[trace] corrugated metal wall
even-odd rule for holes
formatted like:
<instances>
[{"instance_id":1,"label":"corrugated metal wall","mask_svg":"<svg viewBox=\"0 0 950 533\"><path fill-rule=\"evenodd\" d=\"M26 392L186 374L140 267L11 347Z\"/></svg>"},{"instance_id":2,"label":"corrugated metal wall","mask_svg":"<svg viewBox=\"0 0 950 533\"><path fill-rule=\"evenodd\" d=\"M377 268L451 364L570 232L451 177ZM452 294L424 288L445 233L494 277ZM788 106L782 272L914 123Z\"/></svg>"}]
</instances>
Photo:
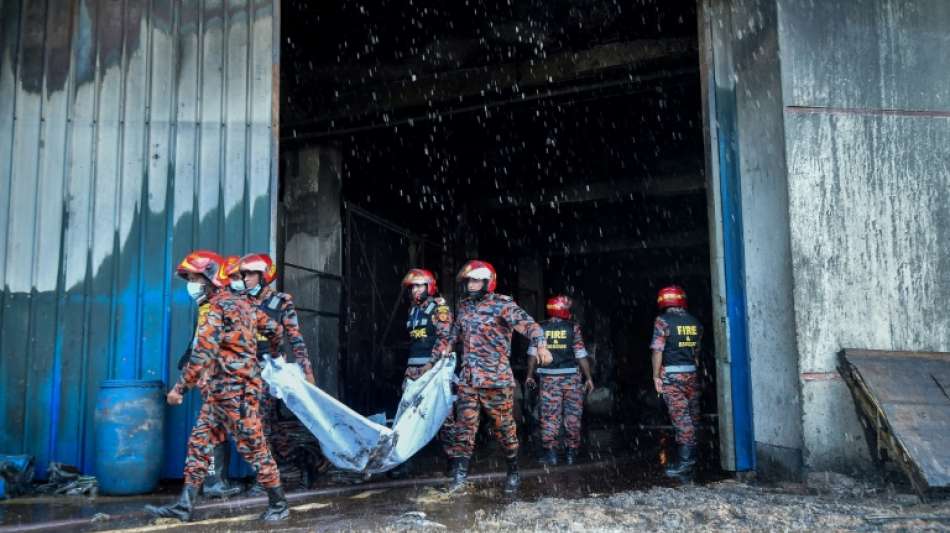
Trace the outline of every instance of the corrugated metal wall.
<instances>
[{"instance_id":1,"label":"corrugated metal wall","mask_svg":"<svg viewBox=\"0 0 950 533\"><path fill-rule=\"evenodd\" d=\"M105 378L176 379L175 362L191 337L194 307L172 273L175 262L195 246L230 253L271 248L276 175L276 70L279 46L276 0L0 0L0 279L4 284L0 309L0 453L31 453L43 469L49 460L65 461L92 472L95 447L92 418L98 385ZM180 477L186 438L199 400L191 393L187 409L169 409L164 475Z\"/></svg>"}]
</instances>

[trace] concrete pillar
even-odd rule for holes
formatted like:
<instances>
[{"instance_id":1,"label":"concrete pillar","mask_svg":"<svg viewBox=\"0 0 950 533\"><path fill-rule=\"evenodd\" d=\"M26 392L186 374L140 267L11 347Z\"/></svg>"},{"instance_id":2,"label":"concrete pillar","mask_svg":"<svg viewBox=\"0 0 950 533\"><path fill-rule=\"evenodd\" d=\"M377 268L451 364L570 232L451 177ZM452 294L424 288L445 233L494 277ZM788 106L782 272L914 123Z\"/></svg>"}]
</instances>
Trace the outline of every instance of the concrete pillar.
<instances>
[{"instance_id":1,"label":"concrete pillar","mask_svg":"<svg viewBox=\"0 0 950 533\"><path fill-rule=\"evenodd\" d=\"M950 254L941 243L950 226L950 206L945 193L950 187L950 163L945 154L950 141L950 35L950 4L940 0L903 0L816 2L809 0L705 0L702 31L710 47L706 70L709 90L709 127L712 188L716 185L718 168L716 136L724 119L733 120L737 135L729 149L738 155L742 205L743 244L756 447L759 472L793 472L797 462L803 470L835 470L853 474L870 468L867 445L850 395L836 369L841 348L950 351L950 319L940 306L950 295ZM722 117L716 107L724 98L734 105L734 116Z\"/></svg>"},{"instance_id":2,"label":"concrete pillar","mask_svg":"<svg viewBox=\"0 0 950 533\"><path fill-rule=\"evenodd\" d=\"M756 471L764 477L797 478L802 469L802 446L801 405L792 295L793 291L792 263L789 241L788 198L784 144L776 7L773 0L737 0L724 2L714 1L707 2L705 29L711 40L714 96L710 112L718 115L709 122L732 120L736 138L727 140L738 159L733 169L739 176L743 234L742 238L748 338L747 346L751 374ZM732 399L727 390L720 397L720 410L727 421ZM728 354L720 353L720 367L729 368ZM717 350L727 350L728 342L717 342ZM727 328L720 328L716 335L727 335ZM714 180L713 193L718 191L718 181ZM711 169L714 176L718 176L719 167ZM722 222L711 216L714 225ZM719 381L728 386L729 379Z\"/></svg>"}]
</instances>

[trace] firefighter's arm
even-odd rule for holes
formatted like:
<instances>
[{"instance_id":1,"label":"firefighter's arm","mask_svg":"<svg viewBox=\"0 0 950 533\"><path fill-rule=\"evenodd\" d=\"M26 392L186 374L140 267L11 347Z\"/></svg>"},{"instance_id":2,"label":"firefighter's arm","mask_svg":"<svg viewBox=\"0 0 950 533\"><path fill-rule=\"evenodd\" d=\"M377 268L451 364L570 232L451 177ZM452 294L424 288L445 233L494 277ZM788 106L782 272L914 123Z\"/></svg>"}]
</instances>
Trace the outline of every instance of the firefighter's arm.
<instances>
[{"instance_id":1,"label":"firefighter's arm","mask_svg":"<svg viewBox=\"0 0 950 533\"><path fill-rule=\"evenodd\" d=\"M271 342L275 339L280 339L284 332L283 326L278 322L272 319L265 313L259 309L255 309L255 323L257 331Z\"/></svg>"},{"instance_id":2,"label":"firefighter's arm","mask_svg":"<svg viewBox=\"0 0 950 533\"><path fill-rule=\"evenodd\" d=\"M653 339L650 344L654 385L657 393L662 393L662 357L668 332L666 323L663 319L658 317L655 322L654 327Z\"/></svg>"},{"instance_id":3,"label":"firefighter's arm","mask_svg":"<svg viewBox=\"0 0 950 533\"><path fill-rule=\"evenodd\" d=\"M581 370L585 380L584 386L587 393L592 392L595 387L592 378L592 374L588 356L582 358L578 359L578 365Z\"/></svg>"},{"instance_id":4,"label":"firefighter's arm","mask_svg":"<svg viewBox=\"0 0 950 533\"><path fill-rule=\"evenodd\" d=\"M285 335L290 345L297 363L301 368L308 382L315 386L315 378L305 341L300 330L298 317L291 297L287 294L281 318L281 320Z\"/></svg>"},{"instance_id":5,"label":"firefighter's arm","mask_svg":"<svg viewBox=\"0 0 950 533\"><path fill-rule=\"evenodd\" d=\"M513 302L510 302L502 308L502 316L515 331L529 338L530 344L527 352L529 356L536 356L539 364L545 366L551 363L553 358L546 346L543 329L528 313Z\"/></svg>"},{"instance_id":6,"label":"firefighter's arm","mask_svg":"<svg viewBox=\"0 0 950 533\"><path fill-rule=\"evenodd\" d=\"M200 321L195 333L187 364L183 368L178 380L169 395L169 403L176 405L181 403L181 396L198 382L204 368L208 366L219 349L221 332L223 328L223 321L221 308L213 304L209 309L205 320ZM179 401L173 403L174 398Z\"/></svg>"},{"instance_id":7,"label":"firefighter's arm","mask_svg":"<svg viewBox=\"0 0 950 533\"><path fill-rule=\"evenodd\" d=\"M536 381L534 377L535 372L537 367L537 360L536 356L528 356L528 365L526 377L525 381L525 385L532 389L536 387Z\"/></svg>"},{"instance_id":8,"label":"firefighter's arm","mask_svg":"<svg viewBox=\"0 0 950 533\"><path fill-rule=\"evenodd\" d=\"M453 317L445 343L446 347L450 350L455 345L459 338L461 333L461 327L460 322L456 318L458 317Z\"/></svg>"}]
</instances>

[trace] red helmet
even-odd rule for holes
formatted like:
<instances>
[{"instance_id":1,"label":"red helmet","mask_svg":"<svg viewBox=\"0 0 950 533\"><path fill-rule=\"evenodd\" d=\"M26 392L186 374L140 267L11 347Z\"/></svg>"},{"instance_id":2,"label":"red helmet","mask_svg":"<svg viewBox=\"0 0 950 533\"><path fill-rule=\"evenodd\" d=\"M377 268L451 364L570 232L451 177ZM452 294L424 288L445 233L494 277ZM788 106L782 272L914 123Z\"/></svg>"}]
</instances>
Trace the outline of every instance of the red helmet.
<instances>
[{"instance_id":1,"label":"red helmet","mask_svg":"<svg viewBox=\"0 0 950 533\"><path fill-rule=\"evenodd\" d=\"M432 272L424 269L413 268L406 274L402 281L402 285L407 288L417 284L423 284L427 285L429 297L437 294L437 282Z\"/></svg>"},{"instance_id":2,"label":"red helmet","mask_svg":"<svg viewBox=\"0 0 950 533\"><path fill-rule=\"evenodd\" d=\"M260 272L262 276L262 285L266 286L272 282L276 277L277 273L277 268L270 256L264 253L254 253L246 255L240 259L239 268L240 271Z\"/></svg>"},{"instance_id":3,"label":"red helmet","mask_svg":"<svg viewBox=\"0 0 950 533\"><path fill-rule=\"evenodd\" d=\"M684 290L680 287L676 285L672 285L663 288L659 291L657 299L657 304L660 309L665 309L674 307L687 308L687 296Z\"/></svg>"},{"instance_id":4,"label":"red helmet","mask_svg":"<svg viewBox=\"0 0 950 533\"><path fill-rule=\"evenodd\" d=\"M493 266L487 262L479 260L470 260L462 267L457 276L457 280L461 282L467 279L476 279L487 280L487 287L486 289L488 293L493 293L497 286L497 275Z\"/></svg>"},{"instance_id":5,"label":"red helmet","mask_svg":"<svg viewBox=\"0 0 950 533\"><path fill-rule=\"evenodd\" d=\"M218 280L222 286L230 283L230 277L238 273L239 273L240 258L237 256L227 256L223 261L222 265L218 272Z\"/></svg>"},{"instance_id":6,"label":"red helmet","mask_svg":"<svg viewBox=\"0 0 950 533\"><path fill-rule=\"evenodd\" d=\"M547 300L546 307L546 311L548 316L560 318L567 320L571 318L571 309L573 305L572 299L564 295L555 295Z\"/></svg>"},{"instance_id":7,"label":"red helmet","mask_svg":"<svg viewBox=\"0 0 950 533\"><path fill-rule=\"evenodd\" d=\"M222 284L218 278L218 274L224 262L221 256L213 252L205 250L195 250L187 255L176 268L176 274L185 279L191 273L205 276L214 285L218 287L223 287L226 283Z\"/></svg>"}]
</instances>

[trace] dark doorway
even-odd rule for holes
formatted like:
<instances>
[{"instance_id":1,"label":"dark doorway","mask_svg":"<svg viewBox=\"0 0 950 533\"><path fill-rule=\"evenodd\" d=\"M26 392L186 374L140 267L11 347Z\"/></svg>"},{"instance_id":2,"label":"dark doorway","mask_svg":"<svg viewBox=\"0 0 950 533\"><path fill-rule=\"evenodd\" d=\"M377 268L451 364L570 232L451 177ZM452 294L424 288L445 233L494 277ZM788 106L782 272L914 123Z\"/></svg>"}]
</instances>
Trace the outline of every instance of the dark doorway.
<instances>
[{"instance_id":1,"label":"dark doorway","mask_svg":"<svg viewBox=\"0 0 950 533\"><path fill-rule=\"evenodd\" d=\"M455 296L453 273L466 258L478 257L492 262L499 272L499 292L512 295L538 320L543 319L544 300L555 293L567 293L577 301L576 317L595 356L595 381L606 390L588 413L589 441L597 430L657 436L668 421L651 385L649 351L657 289L673 282L689 293L690 307L709 331L703 357L705 384L703 406L708 431L716 431L716 391L711 319L709 241L695 1L654 1L619 4L578 1L493 2L333 3L323 5L287 0L282 3L281 115L282 151L321 145L340 155L345 252L341 395L351 406L367 414L395 406L403 365L401 325L407 308L398 283L408 267L421 266L437 272L444 295ZM524 342L518 341L512 358L517 380L525 380Z\"/></svg>"}]
</instances>

